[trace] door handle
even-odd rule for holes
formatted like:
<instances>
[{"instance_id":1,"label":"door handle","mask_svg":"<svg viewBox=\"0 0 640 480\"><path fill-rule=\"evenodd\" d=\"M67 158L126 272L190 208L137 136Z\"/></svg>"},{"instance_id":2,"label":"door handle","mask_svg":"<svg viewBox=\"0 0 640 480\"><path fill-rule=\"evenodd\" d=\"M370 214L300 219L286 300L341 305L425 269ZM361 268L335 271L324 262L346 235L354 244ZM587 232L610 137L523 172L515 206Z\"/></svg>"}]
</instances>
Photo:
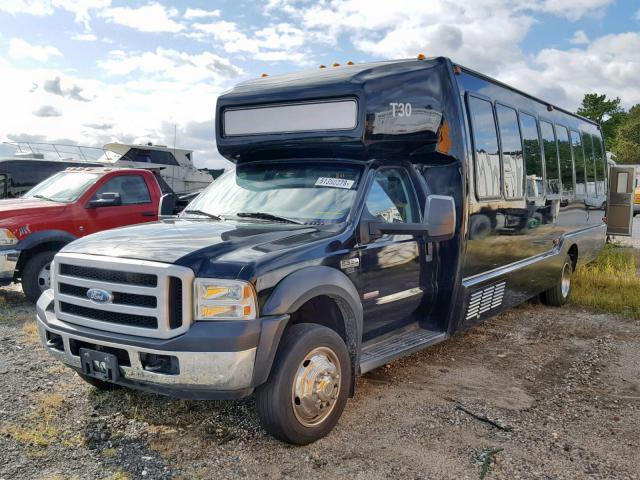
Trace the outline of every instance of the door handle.
<instances>
[{"instance_id":1,"label":"door handle","mask_svg":"<svg viewBox=\"0 0 640 480\"><path fill-rule=\"evenodd\" d=\"M156 212L152 211L145 211L147 212L142 212L142 216L145 217L152 217L156 216Z\"/></svg>"}]
</instances>

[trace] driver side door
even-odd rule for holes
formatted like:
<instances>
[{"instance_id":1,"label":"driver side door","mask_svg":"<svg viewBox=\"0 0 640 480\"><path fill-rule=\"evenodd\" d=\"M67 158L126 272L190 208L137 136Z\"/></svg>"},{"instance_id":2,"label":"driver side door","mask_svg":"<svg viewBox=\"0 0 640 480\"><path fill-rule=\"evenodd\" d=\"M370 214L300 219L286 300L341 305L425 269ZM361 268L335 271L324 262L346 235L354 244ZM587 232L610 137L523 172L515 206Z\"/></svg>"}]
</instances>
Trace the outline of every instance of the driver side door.
<instances>
[{"instance_id":1,"label":"driver side door","mask_svg":"<svg viewBox=\"0 0 640 480\"><path fill-rule=\"evenodd\" d=\"M423 290L421 286L421 267L425 243L421 236L409 235L387 234L376 238L372 237L359 244L360 266L360 292L364 313L364 340L366 341L415 321L415 313L423 300ZM420 223L420 215L416 195L409 173L403 167L384 167L377 170L366 197L366 202L361 219L390 223Z\"/></svg>"}]
</instances>

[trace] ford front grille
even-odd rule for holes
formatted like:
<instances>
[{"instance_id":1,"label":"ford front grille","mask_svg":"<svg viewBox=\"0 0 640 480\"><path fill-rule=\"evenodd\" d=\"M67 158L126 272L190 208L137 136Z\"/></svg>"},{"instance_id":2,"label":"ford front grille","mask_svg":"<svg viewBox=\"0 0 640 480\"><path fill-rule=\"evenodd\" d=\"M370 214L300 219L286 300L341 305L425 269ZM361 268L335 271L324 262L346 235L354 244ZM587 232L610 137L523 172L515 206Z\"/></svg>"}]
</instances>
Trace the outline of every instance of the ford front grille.
<instances>
[{"instance_id":1,"label":"ford front grille","mask_svg":"<svg viewBox=\"0 0 640 480\"><path fill-rule=\"evenodd\" d=\"M194 273L188 268L164 263L81 254L59 253L54 259L52 285L54 290L56 316L62 321L104 331L166 339L182 334L188 329L192 321L192 288Z\"/></svg>"}]
</instances>

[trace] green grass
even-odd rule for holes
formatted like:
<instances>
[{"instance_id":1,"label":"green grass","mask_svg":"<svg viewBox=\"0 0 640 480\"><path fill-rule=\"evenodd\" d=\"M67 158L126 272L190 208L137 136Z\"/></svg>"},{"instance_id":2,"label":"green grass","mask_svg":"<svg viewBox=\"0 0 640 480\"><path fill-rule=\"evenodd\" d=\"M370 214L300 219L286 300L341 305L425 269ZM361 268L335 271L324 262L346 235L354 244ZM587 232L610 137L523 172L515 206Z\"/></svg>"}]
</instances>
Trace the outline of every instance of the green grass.
<instances>
[{"instance_id":1,"label":"green grass","mask_svg":"<svg viewBox=\"0 0 640 480\"><path fill-rule=\"evenodd\" d=\"M640 279L637 272L638 259L640 254L630 248L625 248L608 244L595 261L577 269L572 280L573 288L571 295L571 302L577 305L601 311L620 314L632 319L640 320Z\"/></svg>"}]
</instances>

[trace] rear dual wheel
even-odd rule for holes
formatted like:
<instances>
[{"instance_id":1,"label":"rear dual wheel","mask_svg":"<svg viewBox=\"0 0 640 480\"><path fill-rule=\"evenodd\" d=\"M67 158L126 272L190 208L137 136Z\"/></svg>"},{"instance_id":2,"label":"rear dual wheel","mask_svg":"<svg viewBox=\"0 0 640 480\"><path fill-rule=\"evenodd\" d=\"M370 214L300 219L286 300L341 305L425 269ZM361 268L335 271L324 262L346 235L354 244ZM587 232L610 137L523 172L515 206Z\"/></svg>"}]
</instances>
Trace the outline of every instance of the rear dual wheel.
<instances>
[{"instance_id":1,"label":"rear dual wheel","mask_svg":"<svg viewBox=\"0 0 640 480\"><path fill-rule=\"evenodd\" d=\"M337 333L326 327L314 324L298 324L290 327L284 332L269 379L256 393L258 414L266 430L275 437L286 442L299 445L309 444L327 435L337 423L346 404L351 378L351 363L345 343Z\"/></svg>"}]
</instances>

